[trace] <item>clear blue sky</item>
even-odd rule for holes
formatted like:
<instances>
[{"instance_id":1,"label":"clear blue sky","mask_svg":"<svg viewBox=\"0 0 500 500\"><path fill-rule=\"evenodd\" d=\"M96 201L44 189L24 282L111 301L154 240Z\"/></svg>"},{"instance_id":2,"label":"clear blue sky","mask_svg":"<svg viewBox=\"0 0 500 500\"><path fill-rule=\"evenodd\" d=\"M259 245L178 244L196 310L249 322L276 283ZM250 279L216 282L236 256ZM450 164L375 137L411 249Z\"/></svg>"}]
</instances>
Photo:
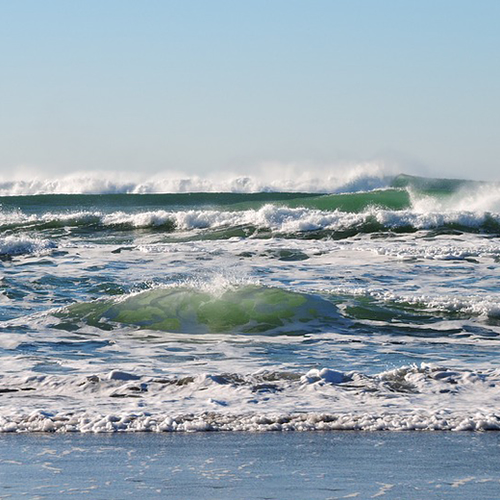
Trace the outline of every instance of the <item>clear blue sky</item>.
<instances>
[{"instance_id":1,"label":"clear blue sky","mask_svg":"<svg viewBox=\"0 0 500 500\"><path fill-rule=\"evenodd\" d=\"M36 166L53 174L82 170L138 171L153 174L175 169L195 174L243 168L265 161L329 164L344 161L388 160L397 162L402 169L431 175L491 179L500 179L500 0L423 0L262 0L240 1L230 0L134 1L0 0L0 174L7 174L20 165Z\"/></svg>"}]
</instances>

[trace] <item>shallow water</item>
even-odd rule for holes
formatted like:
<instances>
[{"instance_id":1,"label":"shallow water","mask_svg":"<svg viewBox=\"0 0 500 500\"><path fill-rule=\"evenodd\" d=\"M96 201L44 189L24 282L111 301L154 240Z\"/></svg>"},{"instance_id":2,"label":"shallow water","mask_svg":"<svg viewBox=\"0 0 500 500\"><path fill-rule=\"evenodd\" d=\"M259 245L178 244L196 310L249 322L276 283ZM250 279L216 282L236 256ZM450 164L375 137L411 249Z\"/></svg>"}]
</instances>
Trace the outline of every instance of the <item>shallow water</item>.
<instances>
[{"instance_id":1,"label":"shallow water","mask_svg":"<svg viewBox=\"0 0 500 500\"><path fill-rule=\"evenodd\" d=\"M500 255L498 196L484 197L499 189L493 185L465 185L399 177L387 189L349 194L286 193L124 194L3 196L0 201L0 399L0 429L4 431L83 431L87 432L207 430L438 429L468 430L500 428L500 370L498 366Z\"/></svg>"},{"instance_id":2,"label":"shallow water","mask_svg":"<svg viewBox=\"0 0 500 500\"><path fill-rule=\"evenodd\" d=\"M498 435L475 433L336 433L232 433L103 435L0 435L0 497L5 498L69 498L118 499L138 496L142 498L271 499L317 499L364 498L407 499L436 498L492 500L498 498L500 475L497 467L500 445Z\"/></svg>"}]
</instances>

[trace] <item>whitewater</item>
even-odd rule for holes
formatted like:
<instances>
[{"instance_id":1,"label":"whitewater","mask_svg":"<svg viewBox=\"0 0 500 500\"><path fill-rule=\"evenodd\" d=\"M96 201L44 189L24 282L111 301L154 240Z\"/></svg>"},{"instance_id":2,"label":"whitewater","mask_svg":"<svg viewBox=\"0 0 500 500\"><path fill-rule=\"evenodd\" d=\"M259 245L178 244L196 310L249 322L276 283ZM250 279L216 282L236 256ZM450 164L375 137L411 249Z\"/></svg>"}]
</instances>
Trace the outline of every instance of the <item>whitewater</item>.
<instances>
[{"instance_id":1,"label":"whitewater","mask_svg":"<svg viewBox=\"0 0 500 500\"><path fill-rule=\"evenodd\" d=\"M374 167L348 173L342 178L281 177L265 179L238 177L227 180L191 178L137 180L74 176L61 179L0 179L0 432L133 432L379 430L500 430L500 375L497 352L500 329L500 188L499 184L386 174Z\"/></svg>"}]
</instances>

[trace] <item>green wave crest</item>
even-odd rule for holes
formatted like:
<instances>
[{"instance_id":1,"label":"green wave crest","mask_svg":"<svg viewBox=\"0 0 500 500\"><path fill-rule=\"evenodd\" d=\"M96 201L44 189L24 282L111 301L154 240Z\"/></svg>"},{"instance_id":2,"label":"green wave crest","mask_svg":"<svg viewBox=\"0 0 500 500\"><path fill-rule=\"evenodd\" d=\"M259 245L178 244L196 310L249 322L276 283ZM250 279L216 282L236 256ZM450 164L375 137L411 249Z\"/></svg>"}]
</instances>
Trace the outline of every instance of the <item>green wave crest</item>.
<instances>
[{"instance_id":1,"label":"green wave crest","mask_svg":"<svg viewBox=\"0 0 500 500\"><path fill-rule=\"evenodd\" d=\"M112 329L121 325L141 329L180 333L265 333L272 332L288 334L303 334L305 325L309 333L316 322L319 325L326 320L331 320L339 317L338 311L333 303L318 297L277 288L254 285L248 285L229 289L220 294L214 294L187 286L153 289L123 298L71 305L56 315L66 322L81 322L104 329Z\"/></svg>"}]
</instances>

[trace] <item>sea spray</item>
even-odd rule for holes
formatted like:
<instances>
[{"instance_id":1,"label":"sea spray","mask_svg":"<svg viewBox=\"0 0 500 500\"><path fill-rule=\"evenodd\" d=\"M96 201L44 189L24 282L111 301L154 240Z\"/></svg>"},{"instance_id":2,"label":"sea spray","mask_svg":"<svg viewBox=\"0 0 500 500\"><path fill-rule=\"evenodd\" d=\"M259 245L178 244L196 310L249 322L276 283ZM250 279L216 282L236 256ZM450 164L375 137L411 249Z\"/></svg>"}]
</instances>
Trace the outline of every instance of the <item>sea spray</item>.
<instances>
[{"instance_id":1,"label":"sea spray","mask_svg":"<svg viewBox=\"0 0 500 500\"><path fill-rule=\"evenodd\" d=\"M136 174L92 172L82 172L60 177L47 177L41 173L31 172L29 181L18 176L0 178L0 196L52 194L115 194L119 193L136 194L157 193L222 192L245 193L270 192L300 192L319 193L352 192L363 190L371 190L387 186L394 176L390 168L378 163L367 163L332 166L328 165L320 166L293 164L286 165L273 162L267 162L252 169L255 175L249 176L228 172L222 172L205 177L176 172L169 172L146 178Z\"/></svg>"}]
</instances>

